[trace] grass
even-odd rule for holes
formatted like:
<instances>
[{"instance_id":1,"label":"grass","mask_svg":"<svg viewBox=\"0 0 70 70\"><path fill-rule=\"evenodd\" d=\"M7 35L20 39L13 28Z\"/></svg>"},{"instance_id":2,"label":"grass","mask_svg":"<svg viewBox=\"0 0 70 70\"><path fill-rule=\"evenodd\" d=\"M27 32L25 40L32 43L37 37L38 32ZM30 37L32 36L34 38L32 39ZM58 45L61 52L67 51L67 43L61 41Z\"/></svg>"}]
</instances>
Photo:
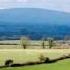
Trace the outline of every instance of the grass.
<instances>
[{"instance_id":1,"label":"grass","mask_svg":"<svg viewBox=\"0 0 70 70\"><path fill-rule=\"evenodd\" d=\"M21 44L21 40L3 40L1 41L0 42L0 49L23 49L23 46ZM42 47L43 41L41 40L30 40L28 44L30 44L26 47L29 49L43 49L43 45ZM68 44L67 42L68 42L70 41L66 41L66 43L67 44L61 43L64 41L62 40L58 40L53 42L55 43L54 46L55 47L51 47L55 49L58 48L70 48L69 42ZM48 43L48 41L45 41L44 46L45 44L45 49L48 49L49 48Z\"/></svg>"},{"instance_id":2,"label":"grass","mask_svg":"<svg viewBox=\"0 0 70 70\"><path fill-rule=\"evenodd\" d=\"M0 49L23 49L23 46L21 46L21 40L2 40L4 41L0 41ZM29 46L26 47L31 48L33 48L36 49L34 48L39 49L37 48L41 49L42 49L42 41L32 40L29 41ZM46 48L49 47L47 45L48 41L45 42Z\"/></svg>"},{"instance_id":3,"label":"grass","mask_svg":"<svg viewBox=\"0 0 70 70\"><path fill-rule=\"evenodd\" d=\"M41 50L43 49L39 50L40 49L36 50L27 50L19 49L17 50L13 49L9 50L5 49L6 50L0 50L0 65L4 65L5 60L9 59L13 59L14 61L14 63L20 63L34 61L38 61L39 59L40 54L43 54L46 58L46 56L50 58L51 59L57 58L65 54L65 55L69 53L70 53L70 49L58 50L60 49L56 50L58 49L53 50L55 49L48 50L50 49L46 50ZM65 59L67 60L63 60L55 63L49 64L43 64L31 66L19 67L14 67L10 68L12 67L5 68L1 68L0 70L70 70L70 59Z\"/></svg>"},{"instance_id":4,"label":"grass","mask_svg":"<svg viewBox=\"0 0 70 70\"><path fill-rule=\"evenodd\" d=\"M67 60L63 60L59 62L51 64L44 64L31 66L20 67L16 67L14 68L15 67L11 68L12 67L0 69L1 70L70 70L70 59Z\"/></svg>"},{"instance_id":5,"label":"grass","mask_svg":"<svg viewBox=\"0 0 70 70\"><path fill-rule=\"evenodd\" d=\"M31 50L27 49L29 50L20 49L16 50L18 49L11 49L7 50L0 50L0 64L4 64L5 60L12 59L16 62L24 62L29 61L40 60L38 59L41 53L42 54L45 56L51 58L49 59L53 58L52 59L63 55L64 54L70 53L70 50L65 50L67 49L63 50L55 50L57 49L53 50L55 49L48 50L50 49L46 50L39 49L37 50Z\"/></svg>"},{"instance_id":6,"label":"grass","mask_svg":"<svg viewBox=\"0 0 70 70\"><path fill-rule=\"evenodd\" d=\"M9 40L11 41L0 41L0 43L5 43L3 44L7 43L11 44L15 43L19 45L0 45L0 50L1 48L0 53L0 65L4 65L4 64L6 60L10 59L14 60L14 63L22 63L34 61L39 61L39 58L42 53L45 57L49 57L51 59L57 58L63 55L65 55L69 53L70 53L70 49L49 49L51 50L47 49L42 50L44 49L36 49L38 50L34 49L30 50L28 49L25 50L21 48L23 47L20 46L20 41L15 40L17 41L13 41ZM27 66L23 67L25 66L19 67L14 67L0 68L0 70L70 70L70 59L65 59L67 60L63 60L56 63L50 64L43 64L31 66ZM41 45L41 41L31 41L31 45L33 45L29 47L33 47L34 48L34 47L38 48L41 47L39 48L43 47ZM37 46L32 46L35 45L39 45L39 47ZM47 46L47 41L46 44ZM9 49L4 49L7 48Z\"/></svg>"}]
</instances>

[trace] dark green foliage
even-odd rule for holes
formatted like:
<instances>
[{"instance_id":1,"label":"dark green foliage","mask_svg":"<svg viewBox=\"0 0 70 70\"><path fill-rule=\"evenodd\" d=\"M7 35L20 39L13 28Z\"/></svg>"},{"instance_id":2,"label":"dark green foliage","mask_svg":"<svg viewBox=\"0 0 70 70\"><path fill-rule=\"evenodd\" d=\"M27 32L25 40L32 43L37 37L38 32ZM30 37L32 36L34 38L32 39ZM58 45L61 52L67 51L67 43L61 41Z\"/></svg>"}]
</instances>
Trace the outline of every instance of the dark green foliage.
<instances>
[{"instance_id":1,"label":"dark green foliage","mask_svg":"<svg viewBox=\"0 0 70 70\"><path fill-rule=\"evenodd\" d=\"M13 63L13 60L6 60L5 62L5 66L6 66L10 67Z\"/></svg>"}]
</instances>

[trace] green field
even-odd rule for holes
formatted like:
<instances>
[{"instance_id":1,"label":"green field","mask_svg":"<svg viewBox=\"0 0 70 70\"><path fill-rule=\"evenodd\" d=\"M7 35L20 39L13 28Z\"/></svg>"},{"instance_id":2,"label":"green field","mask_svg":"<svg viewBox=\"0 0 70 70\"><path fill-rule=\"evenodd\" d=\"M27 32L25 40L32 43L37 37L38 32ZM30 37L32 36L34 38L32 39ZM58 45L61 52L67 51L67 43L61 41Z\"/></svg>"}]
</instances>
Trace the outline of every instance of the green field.
<instances>
[{"instance_id":1,"label":"green field","mask_svg":"<svg viewBox=\"0 0 70 70\"><path fill-rule=\"evenodd\" d=\"M40 49L36 50L22 50L24 49L17 50L13 49L15 50L11 49L13 50L8 50L4 49L6 50L0 50L0 65L4 65L4 62L9 59L13 59L14 61L14 63L22 63L34 61L39 61L39 58L42 53L45 57L49 57L50 59L54 59L59 57L63 55L66 55L70 53L70 49L68 50L69 49L60 50L58 49L59 50L55 49L48 50L50 49L46 50L41 50L43 49L39 50ZM1 70L70 70L70 59L66 59L66 60L59 61L55 63L49 64L43 64L30 66L16 67L1 68L0 69Z\"/></svg>"},{"instance_id":2,"label":"green field","mask_svg":"<svg viewBox=\"0 0 70 70\"><path fill-rule=\"evenodd\" d=\"M53 64L47 64L37 65L31 66L21 67L17 67L13 68L15 67L11 68L12 67L0 69L1 70L70 70L70 60L64 60Z\"/></svg>"}]
</instances>

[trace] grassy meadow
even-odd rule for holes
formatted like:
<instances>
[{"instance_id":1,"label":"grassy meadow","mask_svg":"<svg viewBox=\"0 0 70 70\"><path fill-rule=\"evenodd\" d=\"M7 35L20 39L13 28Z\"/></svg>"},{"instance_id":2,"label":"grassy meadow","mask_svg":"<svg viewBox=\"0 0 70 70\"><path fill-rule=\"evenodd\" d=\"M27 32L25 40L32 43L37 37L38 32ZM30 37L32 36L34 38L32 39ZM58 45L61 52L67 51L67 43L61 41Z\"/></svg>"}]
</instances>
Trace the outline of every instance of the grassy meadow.
<instances>
[{"instance_id":1,"label":"grassy meadow","mask_svg":"<svg viewBox=\"0 0 70 70\"><path fill-rule=\"evenodd\" d=\"M14 68L8 67L10 68L4 68L0 69L1 70L70 70L70 60L65 60L52 64L44 64L31 66L19 67L14 67L16 68L12 67Z\"/></svg>"},{"instance_id":2,"label":"grassy meadow","mask_svg":"<svg viewBox=\"0 0 70 70\"><path fill-rule=\"evenodd\" d=\"M14 63L24 63L34 61L39 61L39 58L41 54L45 56L45 57L49 57L50 59L54 59L60 57L60 56L70 54L70 49L66 49L62 50L58 49L52 49L48 50L50 49L46 50L41 49L39 50L40 49L37 50L33 49L35 50L31 49L33 50L25 49L27 50L21 49L8 49L10 50L5 49L4 50L0 50L0 66L3 65L4 65L5 61L9 59L15 60L14 61ZM55 69L60 70L67 70L65 69L70 70L70 59L64 59L66 60L62 60L55 63L49 64L43 64L30 66L16 67L1 68L0 69L1 70L47 70L45 69L50 70L57 70Z\"/></svg>"},{"instance_id":3,"label":"grassy meadow","mask_svg":"<svg viewBox=\"0 0 70 70\"><path fill-rule=\"evenodd\" d=\"M22 45L21 47L20 40L6 40L4 41L0 41L0 66L0 70L57 70L55 69L60 70L67 70L65 69L70 70L70 59L67 59L59 61L55 63L46 64L42 64L29 66L15 67L11 67L1 68L1 66L4 66L5 65L5 61L10 59L14 61L14 63L18 64L17 63L23 64L22 63L32 62L39 61L40 61L40 56L43 55L45 57L50 57L48 58L53 59L61 57L61 56L70 54L70 49L67 48L67 49L56 49L57 46L58 47L62 46L61 47L63 48L64 46L67 47L68 46L69 48L69 45L66 44L62 45L64 44L59 44L56 46L54 46L55 48L49 49L47 45L48 43L46 40L45 45L46 45L44 50L42 47L42 41L29 41L30 46L29 44L27 47L27 49L24 49Z\"/></svg>"}]
</instances>

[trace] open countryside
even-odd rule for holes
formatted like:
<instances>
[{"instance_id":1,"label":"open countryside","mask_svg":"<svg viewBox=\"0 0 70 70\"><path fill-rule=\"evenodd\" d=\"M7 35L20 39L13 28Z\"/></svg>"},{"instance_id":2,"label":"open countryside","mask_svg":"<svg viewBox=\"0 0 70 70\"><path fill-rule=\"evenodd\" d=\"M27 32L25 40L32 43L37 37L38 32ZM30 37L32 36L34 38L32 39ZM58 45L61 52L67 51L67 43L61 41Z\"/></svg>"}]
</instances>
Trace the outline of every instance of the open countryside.
<instances>
[{"instance_id":1,"label":"open countryside","mask_svg":"<svg viewBox=\"0 0 70 70\"><path fill-rule=\"evenodd\" d=\"M69 70L70 68L69 69L70 61L69 63L70 59L66 59L55 62L57 63L52 62L54 63L46 63L35 65L37 64L33 65L22 66L20 67L21 66L16 67L18 66L14 67L2 67L5 66L5 62L8 60L13 60L13 64L23 64L23 63L25 64L31 62L35 62L33 63L38 62L40 62L40 58L41 56L45 58L47 57L51 60L53 60L59 58L63 56L64 57L69 55L70 56L69 41L69 40L64 42L63 40L59 41L53 41L54 43L52 47L50 49L49 46L50 41L49 43L49 41L45 41L40 40L36 41L38 40L31 40L27 41L26 39L22 40L4 40L0 41L0 70L10 70L8 69L15 70L26 70L24 69L28 70L32 70L30 69L35 70L35 69L39 70L37 69L46 70L44 69L51 70L56 70L56 66L58 69L59 70L64 70L68 69ZM26 48L24 48L21 42L25 42L27 44L29 45L26 45ZM66 44L67 45L69 46L67 48ZM66 47L64 48L65 45ZM44 45L43 44L44 41Z\"/></svg>"}]
</instances>

